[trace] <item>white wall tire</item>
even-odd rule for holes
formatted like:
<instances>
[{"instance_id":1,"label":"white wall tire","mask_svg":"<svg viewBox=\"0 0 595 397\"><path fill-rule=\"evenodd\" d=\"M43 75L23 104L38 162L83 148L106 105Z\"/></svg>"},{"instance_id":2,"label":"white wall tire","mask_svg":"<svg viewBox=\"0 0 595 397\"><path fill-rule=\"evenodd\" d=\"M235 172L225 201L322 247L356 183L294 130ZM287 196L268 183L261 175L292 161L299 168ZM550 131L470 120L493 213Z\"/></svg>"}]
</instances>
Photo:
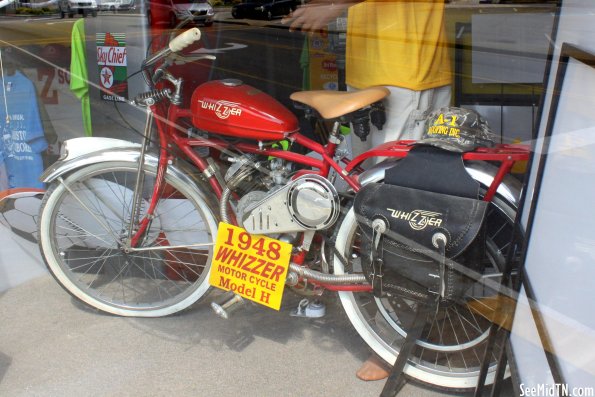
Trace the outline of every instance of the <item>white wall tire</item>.
<instances>
[{"instance_id":1,"label":"white wall tire","mask_svg":"<svg viewBox=\"0 0 595 397\"><path fill-rule=\"evenodd\" d=\"M54 181L46 193L40 210L39 227L39 242L42 255L50 272L63 288L79 300L99 310L120 316L155 317L164 316L183 310L205 295L209 288L208 280L214 240L216 236L217 222L213 210L196 188L167 173L166 180L171 192L158 204L156 217L141 247L147 251L123 252L120 240L127 237L128 222L131 217L128 211L136 175L137 164L130 162L108 162L93 164L78 170L64 178ZM151 181L155 174L155 169L145 164L144 171L146 176L142 210L147 207ZM163 248L204 242L204 248Z\"/></svg>"},{"instance_id":2,"label":"white wall tire","mask_svg":"<svg viewBox=\"0 0 595 397\"><path fill-rule=\"evenodd\" d=\"M468 389L476 387L479 370L479 360L475 359L472 365L456 367L447 357L454 357L458 354L481 355L487 336L482 323L482 328L477 330L477 334L466 343L455 345L432 343L421 341L416 348L419 356L414 356L405 368L405 374L424 383L449 389ZM345 292L340 292L339 297L349 319L359 334L375 353L391 364L395 362L402 342L407 334L397 325L398 319L391 319L387 311L391 309L382 308L382 301L374 298L372 294ZM350 247L356 238L357 223L355 214L352 207L345 216L336 235L335 245L338 251L351 262L357 261ZM515 210L513 206L497 196L494 200L493 211L502 218L503 222L514 222ZM344 274L345 270L340 260L335 257L333 262L335 274ZM487 383L493 383L495 368L495 359L489 369ZM448 365L432 363L432 360L448 362ZM397 310L391 312L391 316L396 317ZM500 238L496 235L494 240Z\"/></svg>"}]
</instances>

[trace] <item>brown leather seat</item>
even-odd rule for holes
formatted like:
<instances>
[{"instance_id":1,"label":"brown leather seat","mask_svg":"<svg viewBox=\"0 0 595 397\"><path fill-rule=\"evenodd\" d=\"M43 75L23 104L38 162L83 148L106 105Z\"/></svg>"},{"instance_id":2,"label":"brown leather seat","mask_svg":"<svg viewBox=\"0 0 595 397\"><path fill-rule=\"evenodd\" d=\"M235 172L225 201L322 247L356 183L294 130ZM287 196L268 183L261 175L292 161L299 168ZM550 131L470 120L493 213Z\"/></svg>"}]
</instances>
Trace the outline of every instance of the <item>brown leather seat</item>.
<instances>
[{"instance_id":1,"label":"brown leather seat","mask_svg":"<svg viewBox=\"0 0 595 397\"><path fill-rule=\"evenodd\" d=\"M290 97L294 101L302 103L315 109L323 118L328 119L336 118L363 108L388 96L391 92L385 87L376 86L353 92L317 90L319 91L302 91L293 93Z\"/></svg>"}]
</instances>

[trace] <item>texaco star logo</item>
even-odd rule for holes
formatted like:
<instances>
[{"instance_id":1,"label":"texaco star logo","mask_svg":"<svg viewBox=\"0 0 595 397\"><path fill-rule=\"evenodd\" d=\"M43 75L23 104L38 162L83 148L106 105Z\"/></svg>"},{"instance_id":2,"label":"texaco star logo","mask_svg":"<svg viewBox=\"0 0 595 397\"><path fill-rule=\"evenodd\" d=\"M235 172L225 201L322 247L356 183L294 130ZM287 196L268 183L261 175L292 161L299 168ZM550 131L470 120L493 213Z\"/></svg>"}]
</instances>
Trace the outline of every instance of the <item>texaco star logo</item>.
<instances>
[{"instance_id":1,"label":"texaco star logo","mask_svg":"<svg viewBox=\"0 0 595 397\"><path fill-rule=\"evenodd\" d=\"M111 88L113 84L113 74L112 70L108 67L103 67L100 73L100 77L101 83L105 88Z\"/></svg>"}]
</instances>

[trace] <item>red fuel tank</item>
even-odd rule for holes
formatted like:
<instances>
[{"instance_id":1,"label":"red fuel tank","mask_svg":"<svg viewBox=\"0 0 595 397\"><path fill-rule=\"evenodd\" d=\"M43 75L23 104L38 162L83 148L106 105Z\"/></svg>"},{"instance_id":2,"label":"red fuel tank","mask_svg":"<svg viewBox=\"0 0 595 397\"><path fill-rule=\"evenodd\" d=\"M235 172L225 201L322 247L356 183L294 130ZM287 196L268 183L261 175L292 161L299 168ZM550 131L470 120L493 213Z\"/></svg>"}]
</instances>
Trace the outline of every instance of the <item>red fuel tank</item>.
<instances>
[{"instance_id":1,"label":"red fuel tank","mask_svg":"<svg viewBox=\"0 0 595 397\"><path fill-rule=\"evenodd\" d=\"M281 140L288 134L298 130L298 121L295 115L272 97L238 80L228 79L208 82L201 85L194 90L191 101L192 121L196 128L212 133L259 140Z\"/></svg>"}]
</instances>

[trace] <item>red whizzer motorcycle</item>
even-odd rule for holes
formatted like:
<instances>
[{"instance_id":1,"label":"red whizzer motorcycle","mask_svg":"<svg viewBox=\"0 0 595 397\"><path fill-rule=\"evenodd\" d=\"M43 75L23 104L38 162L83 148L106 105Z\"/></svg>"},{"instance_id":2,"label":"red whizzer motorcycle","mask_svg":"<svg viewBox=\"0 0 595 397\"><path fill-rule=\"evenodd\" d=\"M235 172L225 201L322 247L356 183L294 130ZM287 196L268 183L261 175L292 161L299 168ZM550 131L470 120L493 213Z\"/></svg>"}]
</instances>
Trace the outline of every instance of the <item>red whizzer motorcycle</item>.
<instances>
[{"instance_id":1,"label":"red whizzer motorcycle","mask_svg":"<svg viewBox=\"0 0 595 397\"><path fill-rule=\"evenodd\" d=\"M508 175L514 162L528 159L528 148L516 145L474 146L472 151L455 152L409 141L389 142L349 161L338 147L341 142L340 125L350 124L358 136L365 136L370 122L382 120L380 102L389 92L380 86L355 92L296 92L290 97L311 116L335 123L324 146L300 133L296 116L268 95L237 80L210 81L195 88L189 109L181 106L183 81L167 71L168 58L201 38L196 27L173 39L168 47L143 62L147 80L160 87L138 96L134 102L148 111L143 143L139 144L107 138L79 138L67 141L60 159L42 177L49 186L39 215L39 245L51 274L71 295L100 310L121 316L165 316L187 308L206 294L212 284L231 291L227 301L217 306L224 316L232 303L245 298L279 308L284 286L308 295L336 290L351 322L368 345L388 362L394 362L405 339L417 306L430 300L437 306L412 351L405 373L424 382L451 388L475 387L490 323L477 307L495 295L509 249L520 184ZM363 171L362 162L377 156L384 160ZM487 380L494 379L495 356ZM459 115L446 120L454 125Z\"/></svg>"}]
</instances>

